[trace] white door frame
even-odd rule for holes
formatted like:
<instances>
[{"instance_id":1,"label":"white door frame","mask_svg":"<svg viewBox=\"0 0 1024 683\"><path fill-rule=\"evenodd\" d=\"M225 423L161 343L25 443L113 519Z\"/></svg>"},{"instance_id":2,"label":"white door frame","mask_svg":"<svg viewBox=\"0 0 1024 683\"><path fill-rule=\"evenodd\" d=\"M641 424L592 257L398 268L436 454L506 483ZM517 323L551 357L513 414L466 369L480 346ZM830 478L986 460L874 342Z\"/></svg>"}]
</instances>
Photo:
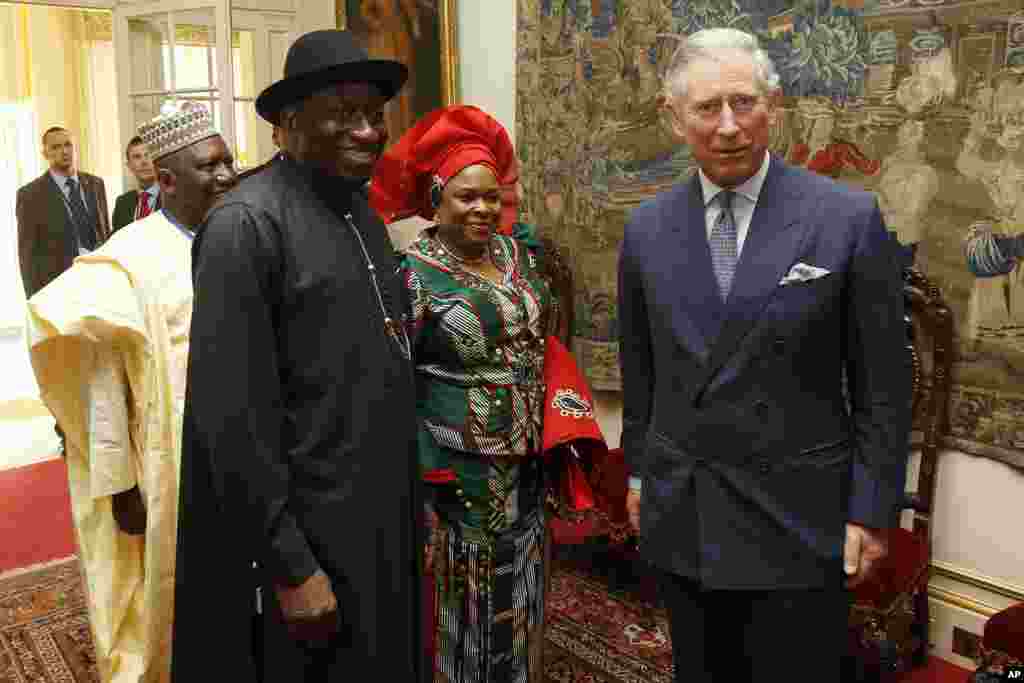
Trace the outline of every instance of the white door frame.
<instances>
[{"instance_id":1,"label":"white door frame","mask_svg":"<svg viewBox=\"0 0 1024 683\"><path fill-rule=\"evenodd\" d=\"M291 42L296 38L296 16L294 12L285 11L252 10L235 7L232 12L232 30L248 30L254 33L255 52L254 57L256 87L253 98L264 88L282 77L282 65L273 65L273 59L271 37L272 33L289 33ZM269 126L253 139L255 155L252 165L257 165L270 158L276 151L272 141Z\"/></svg>"},{"instance_id":2,"label":"white door frame","mask_svg":"<svg viewBox=\"0 0 1024 683\"><path fill-rule=\"evenodd\" d=\"M169 39L172 45L174 40L173 19L175 13L197 10L214 10L215 45L219 48L217 52L217 94L221 115L221 133L230 147L234 145L235 136L234 105L234 81L231 61L232 57L231 38L232 33L230 0L119 0L114 6L113 29L115 52L115 64L118 82L119 100L119 121L122 141L126 142L134 136L140 123L133 120L131 67L132 63L129 20L135 17L167 14L169 23Z\"/></svg>"}]
</instances>

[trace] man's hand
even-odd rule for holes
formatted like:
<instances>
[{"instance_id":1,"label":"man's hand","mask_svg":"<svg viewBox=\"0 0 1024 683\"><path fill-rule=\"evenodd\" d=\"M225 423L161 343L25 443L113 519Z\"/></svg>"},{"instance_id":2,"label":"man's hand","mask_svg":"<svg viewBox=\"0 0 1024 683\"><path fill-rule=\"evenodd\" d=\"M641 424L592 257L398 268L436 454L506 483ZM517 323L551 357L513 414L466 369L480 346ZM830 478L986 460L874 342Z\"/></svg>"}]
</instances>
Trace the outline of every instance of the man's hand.
<instances>
[{"instance_id":1,"label":"man's hand","mask_svg":"<svg viewBox=\"0 0 1024 683\"><path fill-rule=\"evenodd\" d=\"M146 532L147 520L146 509L139 488L136 486L129 490L114 494L112 504L114 517L118 526L124 533L132 535L142 535Z\"/></svg>"},{"instance_id":2,"label":"man's hand","mask_svg":"<svg viewBox=\"0 0 1024 683\"><path fill-rule=\"evenodd\" d=\"M312 576L299 586L291 587L278 585L275 589L288 631L292 638L312 646L323 646L341 627L337 601L328 576L319 568Z\"/></svg>"},{"instance_id":3,"label":"man's hand","mask_svg":"<svg viewBox=\"0 0 1024 683\"><path fill-rule=\"evenodd\" d=\"M641 491L631 488L627 491L626 504L626 508L630 525L634 533L639 537L640 529L640 517Z\"/></svg>"},{"instance_id":4,"label":"man's hand","mask_svg":"<svg viewBox=\"0 0 1024 683\"><path fill-rule=\"evenodd\" d=\"M888 553L887 541L883 532L879 530L866 528L857 524L846 523L846 537L844 549L844 570L848 578L846 582L847 588L855 588L871 578L882 560Z\"/></svg>"}]
</instances>

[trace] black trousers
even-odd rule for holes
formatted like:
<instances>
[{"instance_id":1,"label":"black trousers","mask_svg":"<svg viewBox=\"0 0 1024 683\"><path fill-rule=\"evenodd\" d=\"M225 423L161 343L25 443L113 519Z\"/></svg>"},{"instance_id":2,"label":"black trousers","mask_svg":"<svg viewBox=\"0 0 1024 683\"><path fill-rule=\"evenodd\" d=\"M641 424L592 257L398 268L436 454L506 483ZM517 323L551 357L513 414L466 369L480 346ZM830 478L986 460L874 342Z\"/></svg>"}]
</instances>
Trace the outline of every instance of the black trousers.
<instances>
[{"instance_id":1,"label":"black trousers","mask_svg":"<svg viewBox=\"0 0 1024 683\"><path fill-rule=\"evenodd\" d=\"M848 617L852 598L844 586L841 565L837 565L836 585L821 589L784 590L705 590L691 579L666 574L662 581L663 600L668 608L676 681L680 683L742 683L747 681L837 683L847 678Z\"/></svg>"}]
</instances>

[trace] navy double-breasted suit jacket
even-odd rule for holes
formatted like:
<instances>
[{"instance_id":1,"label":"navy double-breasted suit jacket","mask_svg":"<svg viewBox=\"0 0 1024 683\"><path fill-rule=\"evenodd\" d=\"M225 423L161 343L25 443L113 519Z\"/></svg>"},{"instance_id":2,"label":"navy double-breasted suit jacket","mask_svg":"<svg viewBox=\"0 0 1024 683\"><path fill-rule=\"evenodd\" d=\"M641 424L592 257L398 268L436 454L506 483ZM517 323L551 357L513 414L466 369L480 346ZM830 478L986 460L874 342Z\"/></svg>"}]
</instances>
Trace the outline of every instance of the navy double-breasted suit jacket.
<instances>
[{"instance_id":1,"label":"navy double-breasted suit jacket","mask_svg":"<svg viewBox=\"0 0 1024 683\"><path fill-rule=\"evenodd\" d=\"M619 318L624 410L623 447L631 472L642 479L642 551L656 567L698 580L710 588L805 588L832 585L841 570L846 521L882 528L894 525L903 495L910 423L911 363L906 347L901 276L897 252L872 195L791 166L772 156L727 300L721 300L712 269L701 188L697 176L634 210L626 228L619 264ZM791 268L800 262L829 272L811 280L780 284Z\"/></svg>"}]
</instances>

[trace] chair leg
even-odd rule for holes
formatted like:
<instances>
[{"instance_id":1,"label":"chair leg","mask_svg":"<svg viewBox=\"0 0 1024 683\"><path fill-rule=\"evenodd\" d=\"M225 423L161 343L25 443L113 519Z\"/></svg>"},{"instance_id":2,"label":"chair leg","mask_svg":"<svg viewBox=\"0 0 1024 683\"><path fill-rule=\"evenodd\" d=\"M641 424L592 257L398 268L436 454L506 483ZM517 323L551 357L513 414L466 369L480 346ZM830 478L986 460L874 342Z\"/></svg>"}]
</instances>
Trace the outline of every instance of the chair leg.
<instances>
[{"instance_id":1,"label":"chair leg","mask_svg":"<svg viewBox=\"0 0 1024 683\"><path fill-rule=\"evenodd\" d=\"M926 589L921 588L914 597L914 605L915 621L911 628L912 635L918 639L918 645L910 656L910 662L913 667L923 667L927 662L930 650L930 607Z\"/></svg>"}]
</instances>

